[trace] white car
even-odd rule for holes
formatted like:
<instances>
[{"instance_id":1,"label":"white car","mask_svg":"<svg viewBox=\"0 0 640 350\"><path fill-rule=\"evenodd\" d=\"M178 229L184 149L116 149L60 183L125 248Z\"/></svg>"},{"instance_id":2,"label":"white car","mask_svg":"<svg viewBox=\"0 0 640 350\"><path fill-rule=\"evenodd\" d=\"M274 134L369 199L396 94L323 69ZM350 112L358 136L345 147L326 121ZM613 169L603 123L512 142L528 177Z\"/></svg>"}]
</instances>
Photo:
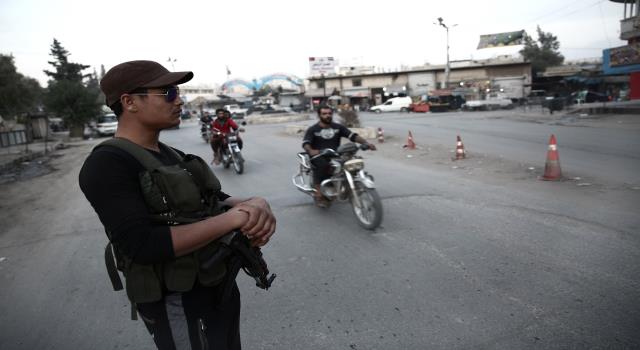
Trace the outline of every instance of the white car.
<instances>
[{"instance_id":1,"label":"white car","mask_svg":"<svg viewBox=\"0 0 640 350\"><path fill-rule=\"evenodd\" d=\"M230 112L232 118L235 119L242 119L246 116L247 112L247 109L242 108L238 105L236 104L232 104L230 105L226 105L225 104L224 109Z\"/></svg>"},{"instance_id":2,"label":"white car","mask_svg":"<svg viewBox=\"0 0 640 350\"><path fill-rule=\"evenodd\" d=\"M411 97L395 97L388 100L383 104L374 106L369 110L377 113L386 112L395 112L399 111L404 112L408 112L412 101Z\"/></svg>"},{"instance_id":3,"label":"white car","mask_svg":"<svg viewBox=\"0 0 640 350\"><path fill-rule=\"evenodd\" d=\"M118 121L115 114L111 113L103 116L98 117L97 122L94 129L100 136L114 135L117 129Z\"/></svg>"}]
</instances>

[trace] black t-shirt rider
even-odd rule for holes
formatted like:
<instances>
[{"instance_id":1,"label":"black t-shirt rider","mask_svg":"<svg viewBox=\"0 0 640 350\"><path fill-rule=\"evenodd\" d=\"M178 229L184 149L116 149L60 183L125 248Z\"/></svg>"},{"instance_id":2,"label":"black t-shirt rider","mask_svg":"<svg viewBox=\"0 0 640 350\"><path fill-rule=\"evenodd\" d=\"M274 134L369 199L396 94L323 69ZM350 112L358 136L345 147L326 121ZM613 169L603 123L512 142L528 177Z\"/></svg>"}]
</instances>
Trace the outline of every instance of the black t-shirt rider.
<instances>
[{"instance_id":1,"label":"black t-shirt rider","mask_svg":"<svg viewBox=\"0 0 640 350\"><path fill-rule=\"evenodd\" d=\"M344 126L334 122L330 122L329 127L323 128L319 122L308 128L305 134L302 145L310 144L313 149L321 150L329 148L335 150L339 147L340 143L342 137L348 138L353 142L355 142L357 134L352 132Z\"/></svg>"}]
</instances>

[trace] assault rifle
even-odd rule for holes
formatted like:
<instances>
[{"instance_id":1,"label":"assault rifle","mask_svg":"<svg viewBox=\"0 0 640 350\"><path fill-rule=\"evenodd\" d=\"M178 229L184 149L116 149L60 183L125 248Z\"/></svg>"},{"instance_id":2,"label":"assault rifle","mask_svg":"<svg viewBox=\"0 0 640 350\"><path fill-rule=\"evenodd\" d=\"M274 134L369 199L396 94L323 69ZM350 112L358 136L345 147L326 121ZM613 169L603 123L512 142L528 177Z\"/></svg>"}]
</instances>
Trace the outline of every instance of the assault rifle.
<instances>
[{"instance_id":1,"label":"assault rifle","mask_svg":"<svg viewBox=\"0 0 640 350\"><path fill-rule=\"evenodd\" d=\"M276 276L274 273L269 276L269 271L266 263L262 256L260 248L251 246L249 239L237 229L220 238L217 242L221 243L219 248L212 256L200 264L203 269L208 269L218 263L226 261L227 267L227 272L225 277L224 286L223 299L227 296L240 269L244 269L245 273L255 279L257 287L267 290L271 285Z\"/></svg>"}]
</instances>

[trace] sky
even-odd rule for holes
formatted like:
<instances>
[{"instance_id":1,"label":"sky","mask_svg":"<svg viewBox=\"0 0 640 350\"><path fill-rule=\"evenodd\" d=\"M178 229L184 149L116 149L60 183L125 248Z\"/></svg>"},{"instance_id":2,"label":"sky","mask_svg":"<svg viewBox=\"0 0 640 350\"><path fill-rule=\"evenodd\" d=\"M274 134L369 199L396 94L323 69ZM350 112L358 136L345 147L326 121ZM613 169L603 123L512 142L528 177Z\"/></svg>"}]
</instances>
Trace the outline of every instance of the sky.
<instances>
[{"instance_id":1,"label":"sky","mask_svg":"<svg viewBox=\"0 0 640 350\"><path fill-rule=\"evenodd\" d=\"M167 1L125 0L0 0L0 53L13 55L18 71L24 75L35 78L45 87L47 78L42 71L52 67L48 64L51 45L55 37L70 54L70 61L89 65L99 73L101 64L107 69L124 61L143 59L158 61L170 70L193 71L195 76L190 85L215 85L226 82L226 65L231 72L231 79L251 79L282 72L305 78L309 73L308 57L333 56L343 65L372 65L388 68L446 63L446 33L444 28L434 24L440 16L449 27L450 60L480 59L517 54L521 46L477 50L479 35L522 30L535 37L536 25L558 37L561 53L569 60L601 57L603 49L625 45L619 38L620 22L623 16L623 5L606 0L493 0L419 1L339 0L308 1L304 0Z\"/></svg>"}]
</instances>

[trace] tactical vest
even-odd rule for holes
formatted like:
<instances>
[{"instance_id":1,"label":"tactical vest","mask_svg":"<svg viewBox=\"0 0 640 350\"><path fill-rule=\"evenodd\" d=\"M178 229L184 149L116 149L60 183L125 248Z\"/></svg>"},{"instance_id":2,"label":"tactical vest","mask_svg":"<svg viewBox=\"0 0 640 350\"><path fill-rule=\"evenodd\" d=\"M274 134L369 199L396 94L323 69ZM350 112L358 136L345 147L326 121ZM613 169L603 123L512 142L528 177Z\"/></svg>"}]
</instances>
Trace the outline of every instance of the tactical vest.
<instances>
[{"instance_id":1,"label":"tactical vest","mask_svg":"<svg viewBox=\"0 0 640 350\"><path fill-rule=\"evenodd\" d=\"M221 213L217 197L221 187L220 183L209 167L200 157L188 154L183 157L170 147L160 143L161 150L177 160L178 164L168 166L163 164L144 148L128 140L121 138L114 138L103 142L93 150L106 145L116 147L132 155L146 169L139 174L139 182L152 219L156 223L168 225L178 225L196 222ZM222 281L227 268L223 263L204 269L199 265L219 249L219 242L215 241L191 253L165 262L146 265L136 263L121 253L116 246L109 243L105 250L105 259L109 276L115 290L122 290L123 286L116 269L123 272L127 295L132 304L159 301L162 297L164 291L183 292L191 290L196 280L206 286L213 286ZM107 234L111 242L111 234L107 230Z\"/></svg>"}]
</instances>

